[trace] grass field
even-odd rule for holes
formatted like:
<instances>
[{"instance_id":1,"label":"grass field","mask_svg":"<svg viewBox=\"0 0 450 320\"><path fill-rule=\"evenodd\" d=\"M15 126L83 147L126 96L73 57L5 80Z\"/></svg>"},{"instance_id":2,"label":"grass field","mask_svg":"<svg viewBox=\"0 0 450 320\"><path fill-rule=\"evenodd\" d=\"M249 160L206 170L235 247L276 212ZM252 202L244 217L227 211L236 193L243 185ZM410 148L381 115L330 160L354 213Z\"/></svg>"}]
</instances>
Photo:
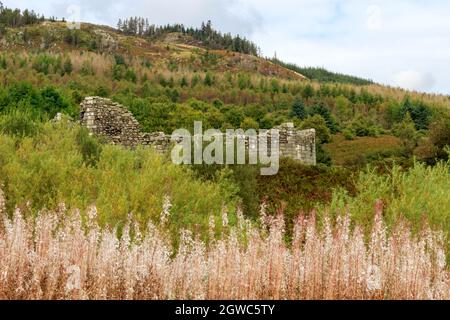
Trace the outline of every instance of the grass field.
<instances>
[{"instance_id":1,"label":"grass field","mask_svg":"<svg viewBox=\"0 0 450 320\"><path fill-rule=\"evenodd\" d=\"M330 153L331 158L334 165L340 166L356 164L364 162L365 156L376 153L394 151L398 150L401 146L401 141L397 138L393 136L385 135L377 137L357 137L353 140L346 140L344 136L339 134L334 136L331 143L325 145L324 147L326 151Z\"/></svg>"}]
</instances>

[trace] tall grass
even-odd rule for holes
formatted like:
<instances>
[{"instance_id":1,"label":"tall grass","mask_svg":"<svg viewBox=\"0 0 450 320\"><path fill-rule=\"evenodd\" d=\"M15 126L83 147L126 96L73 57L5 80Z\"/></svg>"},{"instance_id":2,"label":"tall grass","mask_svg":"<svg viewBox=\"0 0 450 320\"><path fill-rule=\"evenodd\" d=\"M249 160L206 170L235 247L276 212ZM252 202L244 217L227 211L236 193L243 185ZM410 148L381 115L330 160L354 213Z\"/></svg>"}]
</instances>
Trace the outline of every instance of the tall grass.
<instances>
[{"instance_id":1,"label":"tall grass","mask_svg":"<svg viewBox=\"0 0 450 320\"><path fill-rule=\"evenodd\" d=\"M87 213L88 219L84 224L77 210L68 215L63 205L55 212L42 211L36 219L24 218L18 209L10 220L5 214L3 195L0 191L0 210L4 218L0 228L0 299L307 299L450 299L449 273L446 265L442 234L424 228L420 238L413 238L406 224L398 224L393 233L388 235L382 219L383 210L381 201L376 204L374 227L366 244L361 227L351 228L348 214L340 217L333 223L326 217L323 228L317 228L315 215L299 217L296 223L292 246L287 246L284 240L285 231L282 216L269 219L262 208L263 229L256 229L240 215L238 226L230 229L226 236L207 245L186 231L182 232L179 250L174 254L163 225L172 219L168 198L161 214L161 228L149 222L145 232L141 233L138 225L129 220L119 238L115 230L100 228L96 222L96 210L93 206ZM228 228L227 213L223 211L222 227ZM214 232L215 224L211 219L210 232Z\"/></svg>"},{"instance_id":2,"label":"tall grass","mask_svg":"<svg viewBox=\"0 0 450 320\"><path fill-rule=\"evenodd\" d=\"M384 214L386 222L390 227L405 218L412 223L414 231L419 231L425 222L433 228L443 230L447 236L450 235L450 199L449 195L450 185L450 162L442 162L432 167L416 162L412 168L405 170L398 166L394 166L388 174L380 175L371 170L361 172L357 184L357 193L355 197L349 196L346 191L334 192L331 207L333 212L344 205L348 205L353 219L362 225L370 226L373 219L373 212L367 204L372 203L377 199L381 199L388 205Z\"/></svg>"}]
</instances>

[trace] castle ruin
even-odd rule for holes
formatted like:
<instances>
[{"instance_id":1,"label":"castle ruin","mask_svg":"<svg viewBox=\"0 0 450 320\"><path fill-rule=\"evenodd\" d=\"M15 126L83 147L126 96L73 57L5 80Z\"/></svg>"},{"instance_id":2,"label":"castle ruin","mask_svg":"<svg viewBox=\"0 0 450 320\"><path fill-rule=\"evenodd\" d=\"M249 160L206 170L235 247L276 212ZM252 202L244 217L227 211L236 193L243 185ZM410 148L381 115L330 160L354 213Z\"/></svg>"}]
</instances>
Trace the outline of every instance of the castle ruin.
<instances>
[{"instance_id":1,"label":"castle ruin","mask_svg":"<svg viewBox=\"0 0 450 320\"><path fill-rule=\"evenodd\" d=\"M105 138L109 143L121 145L128 147L135 147L140 145L153 147L160 152L169 152L171 147L171 136L161 132L157 133L146 133L141 131L140 125L130 112L123 106L108 99L99 97L86 97L81 104L80 122L94 134ZM280 156L294 159L304 164L311 165L316 165L315 136L315 129L303 130L296 129L292 123L287 123L275 128L279 130L279 139Z\"/></svg>"}]
</instances>

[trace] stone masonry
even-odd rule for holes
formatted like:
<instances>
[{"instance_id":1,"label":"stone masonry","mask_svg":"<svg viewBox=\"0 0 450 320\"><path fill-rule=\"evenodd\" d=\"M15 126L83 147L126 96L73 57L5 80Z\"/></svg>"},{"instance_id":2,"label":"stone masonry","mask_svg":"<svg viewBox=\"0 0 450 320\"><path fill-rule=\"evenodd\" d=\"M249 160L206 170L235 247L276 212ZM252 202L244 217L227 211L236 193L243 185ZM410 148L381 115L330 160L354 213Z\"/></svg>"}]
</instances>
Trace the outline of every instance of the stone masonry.
<instances>
[{"instance_id":1,"label":"stone masonry","mask_svg":"<svg viewBox=\"0 0 450 320\"><path fill-rule=\"evenodd\" d=\"M108 142L129 147L135 147L139 145L152 146L162 153L169 151L171 146L171 136L161 132L155 133L146 133L142 132L139 123L127 109L119 104L107 99L99 97L87 97L81 104L80 120L82 125L86 126L93 134L104 137ZM291 158L307 165L316 165L315 139L315 129L303 130L296 129L292 123L287 123L275 128L279 130L279 138L280 156L283 157Z\"/></svg>"}]
</instances>

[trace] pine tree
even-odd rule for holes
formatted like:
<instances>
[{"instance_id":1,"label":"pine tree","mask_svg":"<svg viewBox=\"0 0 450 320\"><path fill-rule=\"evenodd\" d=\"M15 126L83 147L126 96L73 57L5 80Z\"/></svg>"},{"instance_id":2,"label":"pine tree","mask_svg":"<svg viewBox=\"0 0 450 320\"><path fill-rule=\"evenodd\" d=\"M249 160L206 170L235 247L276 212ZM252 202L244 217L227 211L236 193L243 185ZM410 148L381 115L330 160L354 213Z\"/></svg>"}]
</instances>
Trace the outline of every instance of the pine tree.
<instances>
[{"instance_id":1,"label":"pine tree","mask_svg":"<svg viewBox=\"0 0 450 320\"><path fill-rule=\"evenodd\" d=\"M428 128L432 114L428 107L422 102L421 102L416 105L411 114L411 115L413 119L417 130L424 130L428 129Z\"/></svg>"},{"instance_id":2,"label":"pine tree","mask_svg":"<svg viewBox=\"0 0 450 320\"><path fill-rule=\"evenodd\" d=\"M210 73L208 71L205 76L204 83L207 86L212 86L213 82L213 79Z\"/></svg>"},{"instance_id":3,"label":"pine tree","mask_svg":"<svg viewBox=\"0 0 450 320\"><path fill-rule=\"evenodd\" d=\"M186 77L187 76L183 76L180 82L180 86L183 87L187 87L188 85L188 83Z\"/></svg>"},{"instance_id":4,"label":"pine tree","mask_svg":"<svg viewBox=\"0 0 450 320\"><path fill-rule=\"evenodd\" d=\"M200 42L209 49L215 49L230 50L256 56L260 55L260 49L252 42L239 36L233 37L229 34L222 34L221 32L214 30L211 21L203 22L200 29L186 28L183 24L179 24L160 26L150 25L147 19L135 17L132 17L123 21L119 20L118 25L118 29L125 34L144 36L154 38L161 36L168 33L178 32L184 35L188 35Z\"/></svg>"},{"instance_id":5,"label":"pine tree","mask_svg":"<svg viewBox=\"0 0 450 320\"><path fill-rule=\"evenodd\" d=\"M307 114L303 101L299 99L296 99L293 104L292 109L293 115L299 119L303 120L307 118L308 115Z\"/></svg>"},{"instance_id":6,"label":"pine tree","mask_svg":"<svg viewBox=\"0 0 450 320\"><path fill-rule=\"evenodd\" d=\"M312 114L315 115L317 114L323 117L325 120L329 129L330 129L332 133L334 133L338 132L338 127L335 120L330 111L322 102L318 102L313 106L312 110Z\"/></svg>"},{"instance_id":7,"label":"pine tree","mask_svg":"<svg viewBox=\"0 0 450 320\"><path fill-rule=\"evenodd\" d=\"M417 133L415 128L415 124L409 112L407 112L404 119L401 123L395 125L393 128L394 135L401 139L404 147L410 152L416 146L417 142Z\"/></svg>"}]
</instances>

